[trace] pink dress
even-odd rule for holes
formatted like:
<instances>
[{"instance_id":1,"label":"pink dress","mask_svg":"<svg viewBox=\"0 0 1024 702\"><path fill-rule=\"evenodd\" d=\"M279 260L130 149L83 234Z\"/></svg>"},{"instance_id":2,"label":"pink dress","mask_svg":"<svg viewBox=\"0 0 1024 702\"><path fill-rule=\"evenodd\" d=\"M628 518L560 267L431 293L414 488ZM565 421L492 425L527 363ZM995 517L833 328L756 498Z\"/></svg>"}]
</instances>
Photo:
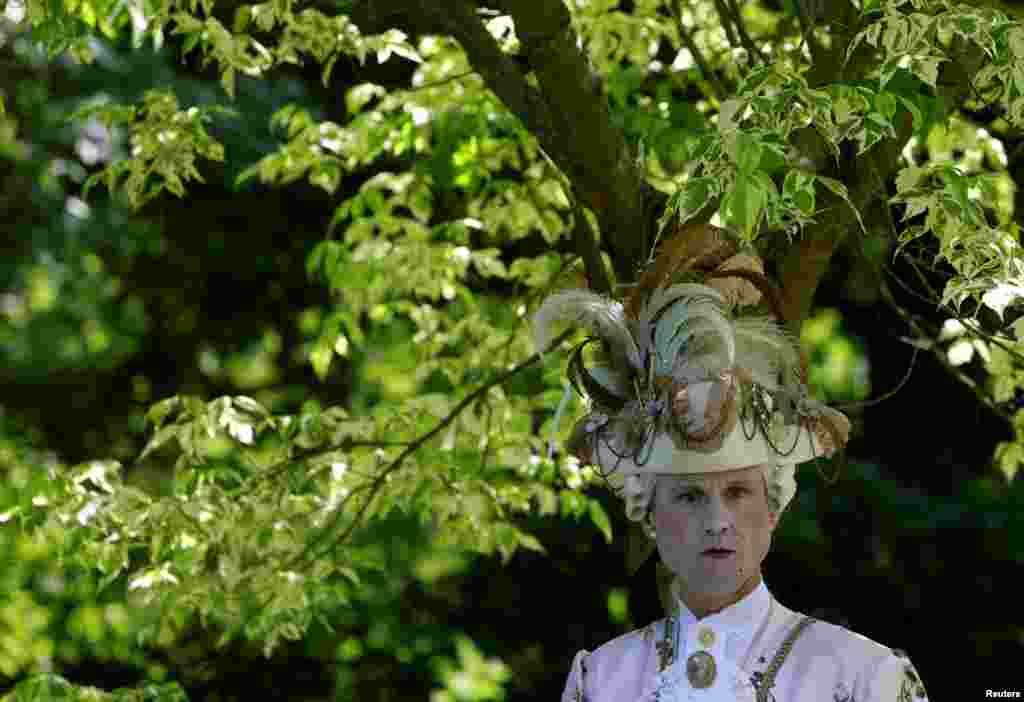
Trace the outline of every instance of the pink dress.
<instances>
[{"instance_id":1,"label":"pink dress","mask_svg":"<svg viewBox=\"0 0 1024 702\"><path fill-rule=\"evenodd\" d=\"M560 702L796 702L928 702L924 686L906 655L842 627L812 619L794 631L805 617L781 605L762 582L754 591L735 604L698 621L679 598L673 615L607 642L593 652L579 651L575 657ZM704 663L704 676L697 669L696 662ZM789 650L781 657L780 648Z\"/></svg>"}]
</instances>

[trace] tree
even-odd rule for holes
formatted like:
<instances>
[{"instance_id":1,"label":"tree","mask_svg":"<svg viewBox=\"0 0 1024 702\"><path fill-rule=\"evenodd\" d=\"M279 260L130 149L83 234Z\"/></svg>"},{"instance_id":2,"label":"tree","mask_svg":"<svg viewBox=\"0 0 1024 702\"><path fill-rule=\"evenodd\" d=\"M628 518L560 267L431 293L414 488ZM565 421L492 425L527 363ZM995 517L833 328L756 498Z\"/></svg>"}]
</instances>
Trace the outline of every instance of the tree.
<instances>
[{"instance_id":1,"label":"tree","mask_svg":"<svg viewBox=\"0 0 1024 702\"><path fill-rule=\"evenodd\" d=\"M226 641L255 640L267 655L321 624L333 627L344 608L414 577L433 583L470 552L511 557L520 549L546 550L524 524L530 516L588 517L611 542L612 521L601 500L583 489L599 483L593 471L546 447L559 400L561 360L533 352L527 321L538 300L555 286L584 283L606 294L632 284L658 241L679 228L716 222L763 255L782 286L784 320L810 342L812 302L838 251L851 258L863 294L876 296L902 319L914 348L926 350L1014 433L995 447L993 460L1011 482L1024 453L1020 416L1009 408L1022 381L1014 303L1024 295L1017 224L1018 131L1024 120L1019 64L1024 55L1024 27L997 10L932 0L851 3L603 2L424 0L255 4L86 2L8 4L8 15L51 53L87 62L98 52L95 37L160 47L167 41L198 73L211 67L236 107L254 84L309 69L321 78L333 113L326 119L312 99L277 108L269 124L281 141L238 172L238 187L268 192L303 179L331 197L344 196L306 261L307 270L333 292L328 312L308 322L302 353L322 383L342 366L352 375L341 398L282 414L244 392L206 398L177 392L149 406L145 420L153 435L137 459L84 461L18 497L20 523L77 567L99 572L159 615L143 633L152 640L197 618ZM93 171L79 194L92 206L132 207L140 218L166 207L167 193L187 199L211 173L222 179L232 158L218 134L232 118L220 105L154 84L140 100L81 105L74 117L127 139L124 155ZM458 650L480 699L497 698L508 671L484 664L468 642ZM401 348L411 364L377 392L359 387L376 353ZM171 471L173 480L162 493L137 482L135 465ZM940 312L940 324L906 305L890 281L924 298ZM384 548L396 532L428 554L413 561ZM462 698L459 671L442 671L451 698ZM578 333L567 330L552 347L566 349Z\"/></svg>"}]
</instances>

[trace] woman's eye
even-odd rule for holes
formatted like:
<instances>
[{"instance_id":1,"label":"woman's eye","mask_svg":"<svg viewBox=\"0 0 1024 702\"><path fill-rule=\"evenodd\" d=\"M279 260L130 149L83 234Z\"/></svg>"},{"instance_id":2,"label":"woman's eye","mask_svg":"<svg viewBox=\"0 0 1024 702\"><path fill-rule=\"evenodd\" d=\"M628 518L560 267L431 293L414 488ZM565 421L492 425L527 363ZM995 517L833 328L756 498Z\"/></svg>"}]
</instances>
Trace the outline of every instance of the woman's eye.
<instances>
[{"instance_id":1,"label":"woman's eye","mask_svg":"<svg viewBox=\"0 0 1024 702\"><path fill-rule=\"evenodd\" d=\"M746 495L750 491L745 488L736 488L731 491L734 498L737 498Z\"/></svg>"}]
</instances>

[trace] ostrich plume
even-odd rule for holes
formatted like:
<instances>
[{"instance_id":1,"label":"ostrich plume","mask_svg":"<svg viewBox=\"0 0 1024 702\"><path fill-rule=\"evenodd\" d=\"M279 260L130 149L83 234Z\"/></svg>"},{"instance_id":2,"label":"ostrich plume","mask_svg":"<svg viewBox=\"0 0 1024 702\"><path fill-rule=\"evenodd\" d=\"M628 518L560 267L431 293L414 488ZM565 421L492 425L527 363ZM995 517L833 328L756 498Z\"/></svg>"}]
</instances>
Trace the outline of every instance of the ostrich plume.
<instances>
[{"instance_id":1,"label":"ostrich plume","mask_svg":"<svg viewBox=\"0 0 1024 702\"><path fill-rule=\"evenodd\" d=\"M639 351L625 318L623 305L617 301L609 299L591 291L579 289L567 289L549 296L535 313L533 319L533 334L535 343L542 354L552 338L550 327L553 322L564 320L587 326L598 336L607 341L611 348L624 355L626 360L637 369L642 368Z\"/></svg>"},{"instance_id":2,"label":"ostrich plume","mask_svg":"<svg viewBox=\"0 0 1024 702\"><path fill-rule=\"evenodd\" d=\"M758 383L769 389L777 389L780 384L788 387L791 383L790 377L799 369L800 360L798 339L769 316L748 316L735 319L733 323L736 343L736 365L750 369Z\"/></svg>"},{"instance_id":3,"label":"ostrich plume","mask_svg":"<svg viewBox=\"0 0 1024 702\"><path fill-rule=\"evenodd\" d=\"M667 375L672 373L678 355L689 339L699 333L711 331L722 339L727 367L731 366L735 353L731 324L721 306L725 301L722 295L712 288L697 284L678 284L655 291L641 310L639 318L635 324L634 333L641 347L641 352L656 353L654 374Z\"/></svg>"}]
</instances>

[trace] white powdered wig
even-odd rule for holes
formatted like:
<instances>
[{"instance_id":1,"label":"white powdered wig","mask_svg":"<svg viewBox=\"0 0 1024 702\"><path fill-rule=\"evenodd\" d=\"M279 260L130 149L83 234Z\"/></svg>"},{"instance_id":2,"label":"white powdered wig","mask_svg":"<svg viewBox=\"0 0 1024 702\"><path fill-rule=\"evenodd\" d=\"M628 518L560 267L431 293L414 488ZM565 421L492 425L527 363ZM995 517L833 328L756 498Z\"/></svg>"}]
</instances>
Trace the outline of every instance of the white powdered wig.
<instances>
[{"instance_id":1,"label":"white powdered wig","mask_svg":"<svg viewBox=\"0 0 1024 702\"><path fill-rule=\"evenodd\" d=\"M649 515L653 516L653 499L657 477L656 473L628 474L618 495L625 501L625 510L627 518L636 522L644 522ZM762 466L766 485L769 504L777 514L781 514L796 494L797 486L795 479L795 464L766 464Z\"/></svg>"}]
</instances>

